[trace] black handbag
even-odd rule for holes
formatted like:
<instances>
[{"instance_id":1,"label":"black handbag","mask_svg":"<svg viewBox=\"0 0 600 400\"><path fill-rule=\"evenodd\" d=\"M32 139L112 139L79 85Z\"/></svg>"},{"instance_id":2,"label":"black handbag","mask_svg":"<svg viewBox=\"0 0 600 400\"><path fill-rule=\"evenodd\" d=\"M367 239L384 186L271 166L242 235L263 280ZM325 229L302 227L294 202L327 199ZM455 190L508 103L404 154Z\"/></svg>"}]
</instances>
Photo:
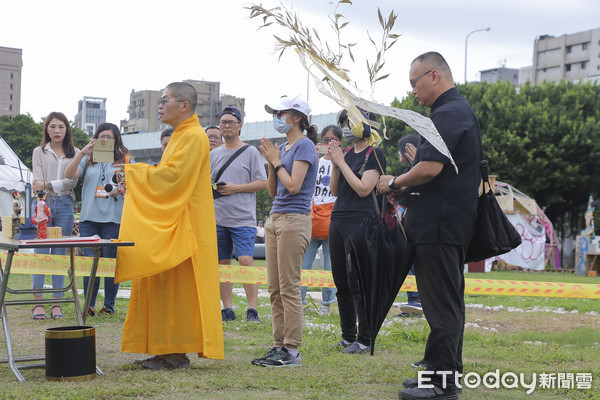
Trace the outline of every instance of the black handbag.
<instances>
[{"instance_id":1,"label":"black handbag","mask_svg":"<svg viewBox=\"0 0 600 400\"><path fill-rule=\"evenodd\" d=\"M475 262L506 253L520 245L522 241L519 234L503 212L496 199L489 180L487 160L481 160L481 172L483 183L483 192L479 198L477 224L475 234L468 247L465 262ZM488 190L486 192L486 182L488 186Z\"/></svg>"}]
</instances>

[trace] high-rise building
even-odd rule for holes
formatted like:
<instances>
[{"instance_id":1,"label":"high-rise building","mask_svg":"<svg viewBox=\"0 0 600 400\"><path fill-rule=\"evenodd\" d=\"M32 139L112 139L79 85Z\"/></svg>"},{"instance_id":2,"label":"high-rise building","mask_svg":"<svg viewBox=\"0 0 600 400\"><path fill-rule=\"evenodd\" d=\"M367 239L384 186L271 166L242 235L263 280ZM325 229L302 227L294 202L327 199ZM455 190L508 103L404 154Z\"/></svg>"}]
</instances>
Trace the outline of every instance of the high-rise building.
<instances>
[{"instance_id":1,"label":"high-rise building","mask_svg":"<svg viewBox=\"0 0 600 400\"><path fill-rule=\"evenodd\" d=\"M95 133L97 126L106 121L106 98L84 96L83 100L79 100L78 105L78 112L75 118L75 122L79 128L86 132L91 137Z\"/></svg>"},{"instance_id":2,"label":"high-rise building","mask_svg":"<svg viewBox=\"0 0 600 400\"><path fill-rule=\"evenodd\" d=\"M550 81L571 80L600 80L600 28L554 37L550 35L543 35L534 40L533 65L521 69L520 83L525 83L528 79L534 84L540 83L546 80Z\"/></svg>"},{"instance_id":3,"label":"high-rise building","mask_svg":"<svg viewBox=\"0 0 600 400\"><path fill-rule=\"evenodd\" d=\"M0 115L17 116L20 112L21 90L21 72L23 64L22 57L22 49L4 47L0 47Z\"/></svg>"},{"instance_id":4,"label":"high-rise building","mask_svg":"<svg viewBox=\"0 0 600 400\"><path fill-rule=\"evenodd\" d=\"M130 119L121 121L120 125L122 133L141 132L151 132L162 131L170 126L162 124L158 116L158 101L162 95L162 90L148 90L136 91L132 90L130 97L130 103L127 111ZM198 96L196 111L202 126L217 124L219 120L218 115L223 107L229 105L235 105L244 114L245 99L236 97L231 95L220 95L220 82L215 82L191 80L184 80L184 82L191 84L196 89Z\"/></svg>"},{"instance_id":5,"label":"high-rise building","mask_svg":"<svg viewBox=\"0 0 600 400\"><path fill-rule=\"evenodd\" d=\"M120 125L122 133L137 132L152 132L161 130L161 123L158 117L157 107L158 101L163 93L158 90L148 90L136 91L132 90L130 94L130 102L127 111L130 119L121 121Z\"/></svg>"}]
</instances>

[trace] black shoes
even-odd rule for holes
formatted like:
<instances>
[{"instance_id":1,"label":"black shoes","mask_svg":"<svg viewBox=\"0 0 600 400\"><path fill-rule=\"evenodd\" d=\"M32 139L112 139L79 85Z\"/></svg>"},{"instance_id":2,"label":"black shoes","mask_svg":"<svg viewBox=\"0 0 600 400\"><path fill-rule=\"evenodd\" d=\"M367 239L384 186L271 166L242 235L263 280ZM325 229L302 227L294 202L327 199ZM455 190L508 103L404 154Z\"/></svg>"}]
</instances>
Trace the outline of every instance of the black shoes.
<instances>
[{"instance_id":1,"label":"black shoes","mask_svg":"<svg viewBox=\"0 0 600 400\"><path fill-rule=\"evenodd\" d=\"M456 387L444 389L435 386L432 388L420 388L416 387L412 388L407 388L403 389L398 393L399 399L408 400L427 400L431 399L444 400L458 400L458 391ZM410 380L406 379L405 382Z\"/></svg>"},{"instance_id":2,"label":"black shoes","mask_svg":"<svg viewBox=\"0 0 600 400\"><path fill-rule=\"evenodd\" d=\"M231 321L236 320L236 316L234 310L231 308L226 308L222 309L222 321Z\"/></svg>"}]
</instances>

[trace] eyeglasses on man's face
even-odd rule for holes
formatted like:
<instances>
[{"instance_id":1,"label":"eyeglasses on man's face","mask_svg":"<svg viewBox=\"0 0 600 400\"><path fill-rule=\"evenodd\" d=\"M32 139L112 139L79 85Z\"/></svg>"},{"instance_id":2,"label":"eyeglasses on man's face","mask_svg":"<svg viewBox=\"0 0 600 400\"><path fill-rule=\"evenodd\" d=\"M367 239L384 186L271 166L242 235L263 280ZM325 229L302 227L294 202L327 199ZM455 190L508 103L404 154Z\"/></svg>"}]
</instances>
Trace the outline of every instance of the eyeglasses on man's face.
<instances>
[{"instance_id":1,"label":"eyeglasses on man's face","mask_svg":"<svg viewBox=\"0 0 600 400\"><path fill-rule=\"evenodd\" d=\"M220 126L233 126L239 123L238 121L234 120L221 120L220 122Z\"/></svg>"},{"instance_id":2,"label":"eyeglasses on man's face","mask_svg":"<svg viewBox=\"0 0 600 400\"><path fill-rule=\"evenodd\" d=\"M184 102L187 100L178 100L176 99L172 100L168 100L165 98L160 98L157 103L158 103L159 106L164 106L167 104L165 103L174 102Z\"/></svg>"},{"instance_id":3,"label":"eyeglasses on man's face","mask_svg":"<svg viewBox=\"0 0 600 400\"><path fill-rule=\"evenodd\" d=\"M415 78L410 80L410 84L413 89L414 89L417 83L421 78L430 73L434 71L433 70L429 70Z\"/></svg>"},{"instance_id":4,"label":"eyeglasses on man's face","mask_svg":"<svg viewBox=\"0 0 600 400\"><path fill-rule=\"evenodd\" d=\"M208 139L211 140L219 141L223 139L222 138L220 135L208 135Z\"/></svg>"}]
</instances>

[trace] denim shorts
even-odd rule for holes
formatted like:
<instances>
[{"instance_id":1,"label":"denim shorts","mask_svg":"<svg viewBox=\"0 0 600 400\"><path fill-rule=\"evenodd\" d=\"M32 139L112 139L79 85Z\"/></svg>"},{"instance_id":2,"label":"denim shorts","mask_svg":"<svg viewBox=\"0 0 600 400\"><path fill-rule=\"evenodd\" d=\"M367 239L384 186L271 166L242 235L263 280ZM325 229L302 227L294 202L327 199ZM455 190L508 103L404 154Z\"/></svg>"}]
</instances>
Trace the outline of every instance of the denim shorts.
<instances>
[{"instance_id":1,"label":"denim shorts","mask_svg":"<svg viewBox=\"0 0 600 400\"><path fill-rule=\"evenodd\" d=\"M234 246L236 251L236 257L243 256L247 256L254 257L254 249L256 229L255 227L225 227L217 225L218 256L219 260L231 259L232 257Z\"/></svg>"}]
</instances>

